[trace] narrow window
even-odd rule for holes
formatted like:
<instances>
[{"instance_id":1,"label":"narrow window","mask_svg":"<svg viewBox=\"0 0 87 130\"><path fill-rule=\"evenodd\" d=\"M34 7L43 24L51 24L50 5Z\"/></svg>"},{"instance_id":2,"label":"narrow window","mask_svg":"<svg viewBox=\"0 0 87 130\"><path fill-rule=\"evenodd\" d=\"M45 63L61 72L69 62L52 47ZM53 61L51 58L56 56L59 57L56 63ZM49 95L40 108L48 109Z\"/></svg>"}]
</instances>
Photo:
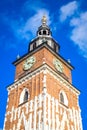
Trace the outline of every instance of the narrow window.
<instances>
[{"instance_id":1,"label":"narrow window","mask_svg":"<svg viewBox=\"0 0 87 130\"><path fill-rule=\"evenodd\" d=\"M36 47L36 41L33 45L33 49L37 48Z\"/></svg>"},{"instance_id":2,"label":"narrow window","mask_svg":"<svg viewBox=\"0 0 87 130\"><path fill-rule=\"evenodd\" d=\"M24 102L28 100L28 92L26 91L24 95Z\"/></svg>"},{"instance_id":3,"label":"narrow window","mask_svg":"<svg viewBox=\"0 0 87 130\"><path fill-rule=\"evenodd\" d=\"M40 30L39 35L41 35L41 31Z\"/></svg>"},{"instance_id":4,"label":"narrow window","mask_svg":"<svg viewBox=\"0 0 87 130\"><path fill-rule=\"evenodd\" d=\"M64 97L62 93L60 93L60 102L64 104Z\"/></svg>"},{"instance_id":5,"label":"narrow window","mask_svg":"<svg viewBox=\"0 0 87 130\"><path fill-rule=\"evenodd\" d=\"M54 50L56 53L56 45L54 43Z\"/></svg>"},{"instance_id":6,"label":"narrow window","mask_svg":"<svg viewBox=\"0 0 87 130\"><path fill-rule=\"evenodd\" d=\"M48 35L50 35L50 32L48 30Z\"/></svg>"},{"instance_id":7,"label":"narrow window","mask_svg":"<svg viewBox=\"0 0 87 130\"><path fill-rule=\"evenodd\" d=\"M46 35L46 31L43 31L43 35Z\"/></svg>"}]
</instances>

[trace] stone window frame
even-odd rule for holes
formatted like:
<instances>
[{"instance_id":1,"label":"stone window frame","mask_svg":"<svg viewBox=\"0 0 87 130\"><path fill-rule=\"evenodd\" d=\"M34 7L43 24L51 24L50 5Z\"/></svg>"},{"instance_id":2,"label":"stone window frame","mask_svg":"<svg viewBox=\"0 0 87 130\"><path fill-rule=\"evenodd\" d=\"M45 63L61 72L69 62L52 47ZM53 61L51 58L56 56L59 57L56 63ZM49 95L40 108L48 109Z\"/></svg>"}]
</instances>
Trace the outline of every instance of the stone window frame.
<instances>
[{"instance_id":1,"label":"stone window frame","mask_svg":"<svg viewBox=\"0 0 87 130\"><path fill-rule=\"evenodd\" d=\"M66 94L62 89L59 94L59 99L60 103L66 106L68 106L68 99Z\"/></svg>"},{"instance_id":2,"label":"stone window frame","mask_svg":"<svg viewBox=\"0 0 87 130\"><path fill-rule=\"evenodd\" d=\"M29 91L27 88L24 88L21 93L20 95L20 99L19 104L21 104L27 102L30 96ZM25 95L26 94L28 95Z\"/></svg>"}]
</instances>

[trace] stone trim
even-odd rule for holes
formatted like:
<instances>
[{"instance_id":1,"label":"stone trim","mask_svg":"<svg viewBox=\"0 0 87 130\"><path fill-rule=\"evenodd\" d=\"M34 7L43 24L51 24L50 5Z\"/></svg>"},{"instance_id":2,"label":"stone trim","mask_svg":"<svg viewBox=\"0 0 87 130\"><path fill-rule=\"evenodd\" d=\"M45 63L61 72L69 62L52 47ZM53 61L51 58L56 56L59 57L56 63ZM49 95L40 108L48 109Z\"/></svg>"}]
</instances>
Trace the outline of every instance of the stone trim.
<instances>
[{"instance_id":1,"label":"stone trim","mask_svg":"<svg viewBox=\"0 0 87 130\"><path fill-rule=\"evenodd\" d=\"M69 84L71 83L67 81L55 71L46 64L43 64L42 66L33 72L27 75L21 79L19 79L19 80L15 82L7 88L8 92L13 89L22 84L28 80L32 78L32 75L34 77L36 75L45 71L43 70L46 70L45 74L47 72L48 74L49 72L51 76L52 75L55 79L59 81L65 86L69 89L70 89L78 95L80 94L80 91L75 88L72 84Z\"/></svg>"}]
</instances>

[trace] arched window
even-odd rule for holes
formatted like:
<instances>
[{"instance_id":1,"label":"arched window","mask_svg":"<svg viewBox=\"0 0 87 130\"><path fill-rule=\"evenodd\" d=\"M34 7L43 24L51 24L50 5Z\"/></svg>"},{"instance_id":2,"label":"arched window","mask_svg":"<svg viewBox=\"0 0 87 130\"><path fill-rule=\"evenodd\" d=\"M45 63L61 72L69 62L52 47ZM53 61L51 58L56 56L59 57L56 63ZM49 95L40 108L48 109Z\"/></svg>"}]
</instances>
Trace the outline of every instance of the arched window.
<instances>
[{"instance_id":1,"label":"arched window","mask_svg":"<svg viewBox=\"0 0 87 130\"><path fill-rule=\"evenodd\" d=\"M39 35L41 35L41 31L40 30Z\"/></svg>"},{"instance_id":2,"label":"arched window","mask_svg":"<svg viewBox=\"0 0 87 130\"><path fill-rule=\"evenodd\" d=\"M44 29L43 34L44 35L46 35L46 31Z\"/></svg>"},{"instance_id":3,"label":"arched window","mask_svg":"<svg viewBox=\"0 0 87 130\"><path fill-rule=\"evenodd\" d=\"M68 106L68 100L65 92L63 91L61 91L59 95L60 103L64 104L64 105Z\"/></svg>"},{"instance_id":4,"label":"arched window","mask_svg":"<svg viewBox=\"0 0 87 130\"><path fill-rule=\"evenodd\" d=\"M29 96L29 92L27 88L24 88L22 92L21 92L19 104L21 104L27 101L30 95Z\"/></svg>"},{"instance_id":5,"label":"arched window","mask_svg":"<svg viewBox=\"0 0 87 130\"><path fill-rule=\"evenodd\" d=\"M28 93L29 92L25 91L24 98L24 102L28 100Z\"/></svg>"}]
</instances>

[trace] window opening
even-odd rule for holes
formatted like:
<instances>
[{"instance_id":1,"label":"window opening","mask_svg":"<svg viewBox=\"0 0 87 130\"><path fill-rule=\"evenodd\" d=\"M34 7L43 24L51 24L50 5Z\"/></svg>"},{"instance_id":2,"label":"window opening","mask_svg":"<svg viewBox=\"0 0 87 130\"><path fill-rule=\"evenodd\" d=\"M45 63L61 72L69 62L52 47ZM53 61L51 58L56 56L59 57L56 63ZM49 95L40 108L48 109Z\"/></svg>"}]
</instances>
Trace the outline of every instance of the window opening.
<instances>
[{"instance_id":1,"label":"window opening","mask_svg":"<svg viewBox=\"0 0 87 130\"><path fill-rule=\"evenodd\" d=\"M39 35L41 35L41 31L40 30Z\"/></svg>"},{"instance_id":2,"label":"window opening","mask_svg":"<svg viewBox=\"0 0 87 130\"><path fill-rule=\"evenodd\" d=\"M33 49L37 48L36 47L36 41L33 45Z\"/></svg>"},{"instance_id":3,"label":"window opening","mask_svg":"<svg viewBox=\"0 0 87 130\"><path fill-rule=\"evenodd\" d=\"M46 35L46 31L43 31L43 34Z\"/></svg>"},{"instance_id":4,"label":"window opening","mask_svg":"<svg viewBox=\"0 0 87 130\"><path fill-rule=\"evenodd\" d=\"M24 97L24 102L28 100L28 92L26 90Z\"/></svg>"},{"instance_id":5,"label":"window opening","mask_svg":"<svg viewBox=\"0 0 87 130\"><path fill-rule=\"evenodd\" d=\"M64 97L62 93L60 93L60 100L63 104L64 102Z\"/></svg>"},{"instance_id":6,"label":"window opening","mask_svg":"<svg viewBox=\"0 0 87 130\"><path fill-rule=\"evenodd\" d=\"M56 53L56 45L54 43L54 50Z\"/></svg>"}]
</instances>

